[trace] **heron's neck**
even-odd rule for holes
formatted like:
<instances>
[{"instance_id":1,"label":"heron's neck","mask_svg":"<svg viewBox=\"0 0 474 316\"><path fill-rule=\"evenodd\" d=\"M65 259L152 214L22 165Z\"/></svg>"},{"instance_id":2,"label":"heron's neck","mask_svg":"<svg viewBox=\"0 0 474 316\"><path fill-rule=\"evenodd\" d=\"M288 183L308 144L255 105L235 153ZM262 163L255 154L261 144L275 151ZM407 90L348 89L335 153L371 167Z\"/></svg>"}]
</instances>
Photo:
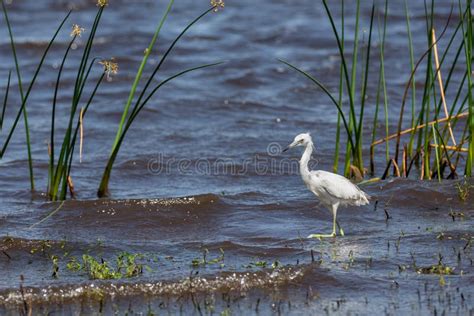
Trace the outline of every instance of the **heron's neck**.
<instances>
[{"instance_id":1,"label":"heron's neck","mask_svg":"<svg viewBox=\"0 0 474 316\"><path fill-rule=\"evenodd\" d=\"M313 146L312 142L309 142L306 146L303 154L300 160L300 172L302 176L308 175L309 173L309 171L308 164L311 158L311 155L313 150Z\"/></svg>"}]
</instances>

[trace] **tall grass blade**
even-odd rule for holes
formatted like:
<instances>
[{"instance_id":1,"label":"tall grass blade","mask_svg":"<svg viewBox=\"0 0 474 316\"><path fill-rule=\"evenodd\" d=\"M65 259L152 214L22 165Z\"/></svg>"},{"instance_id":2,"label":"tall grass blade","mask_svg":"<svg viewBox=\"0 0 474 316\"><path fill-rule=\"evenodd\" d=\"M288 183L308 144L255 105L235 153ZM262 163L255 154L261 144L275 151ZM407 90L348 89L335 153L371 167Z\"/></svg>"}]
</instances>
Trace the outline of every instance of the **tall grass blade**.
<instances>
[{"instance_id":1,"label":"tall grass blade","mask_svg":"<svg viewBox=\"0 0 474 316\"><path fill-rule=\"evenodd\" d=\"M357 76L357 70L359 33L360 5L360 0L356 0L356 4L355 23L354 32L352 54L351 77L350 86L350 90L348 87L348 92L352 100L356 100L355 99ZM355 131L354 135L355 139L355 155L352 156L353 164L357 166L362 176L363 174L363 168L360 168L360 164L356 163L359 157L359 151L360 147L358 142L357 131L358 129L356 123L355 109L349 112L349 126L350 132ZM349 176L351 169L351 152L349 146L349 142L346 145L346 150L344 170L344 175ZM353 101L350 105L353 109L355 105ZM341 45L345 45L342 42L341 40Z\"/></svg>"},{"instance_id":2,"label":"tall grass blade","mask_svg":"<svg viewBox=\"0 0 474 316\"><path fill-rule=\"evenodd\" d=\"M112 148L112 152L117 145L119 139L126 119L128 115L131 104L135 95L136 90L142 76L143 71L160 32L166 20L174 2L174 0L170 0L163 16L161 19L159 24L156 29L151 41L148 47L145 51L145 54L137 72L129 94L129 96L122 114L121 120L119 124L118 130Z\"/></svg>"},{"instance_id":3,"label":"tall grass blade","mask_svg":"<svg viewBox=\"0 0 474 316\"><path fill-rule=\"evenodd\" d=\"M405 0L405 8L406 24L408 39L408 44L410 60L410 69L413 74L415 65L413 42L411 28L410 17L409 13L407 0ZM415 117L416 115L416 78L413 76L411 84L411 115L412 113L411 122L411 127L414 128L417 124ZM411 137L408 146L408 155L411 157L413 154L413 149L414 137Z\"/></svg>"},{"instance_id":4,"label":"tall grass blade","mask_svg":"<svg viewBox=\"0 0 474 316\"><path fill-rule=\"evenodd\" d=\"M469 115L467 123L469 139L468 148L469 151L467 157L465 169L465 175L469 177L472 176L472 172L474 160L474 100L472 92L473 85L471 76L472 72L472 48L473 42L472 38L473 34L471 3L471 0L466 0L466 10L467 14L465 19L463 19L463 37L465 54L467 78L468 83L467 86L468 107ZM462 7L460 0L459 2L460 8ZM462 9L460 9L461 15L462 13Z\"/></svg>"},{"instance_id":5,"label":"tall grass blade","mask_svg":"<svg viewBox=\"0 0 474 316\"><path fill-rule=\"evenodd\" d=\"M336 107L338 111L338 112L341 116L350 146L351 151L355 151L354 141L353 141L351 132L344 113L340 105L326 87L315 78L308 73L293 65L288 62L281 59L277 59L281 62L291 68L295 70L310 80L314 83L329 97L332 102Z\"/></svg>"},{"instance_id":6,"label":"tall grass blade","mask_svg":"<svg viewBox=\"0 0 474 316\"><path fill-rule=\"evenodd\" d=\"M81 121L83 121L87 111L89 108L98 90L106 75L105 71L98 79L94 88L86 104L82 109L82 119L80 118L77 123L74 131L71 143L71 147L69 149L68 155L69 159L67 163L67 171L64 178L67 181L63 181L63 185L61 193L61 199L65 199L67 191L68 180L71 176L70 177L72 166L72 162L74 155L75 146L78 133L80 133L81 125Z\"/></svg>"},{"instance_id":7,"label":"tall grass blade","mask_svg":"<svg viewBox=\"0 0 474 316\"><path fill-rule=\"evenodd\" d=\"M441 163L439 148L437 139L438 137L436 133L434 124L430 126L432 127L433 138L435 146L435 150L436 166L437 175L438 181L441 181L441 173L440 169Z\"/></svg>"},{"instance_id":8,"label":"tall grass blade","mask_svg":"<svg viewBox=\"0 0 474 316\"><path fill-rule=\"evenodd\" d=\"M9 73L7 81L7 85L5 93L4 100L0 117L0 132L2 131L5 114L8 101L8 98L10 86L11 76L11 71L9 71Z\"/></svg>"},{"instance_id":9,"label":"tall grass blade","mask_svg":"<svg viewBox=\"0 0 474 316\"><path fill-rule=\"evenodd\" d=\"M68 126L65 133L57 163L54 169L54 160L51 164L51 167L54 171L51 178L51 185L48 192L51 200L64 199L66 198L66 193L64 189L59 192L59 187L66 188L70 180L66 172L69 168L68 163L71 150L71 132L74 119L79 102L86 82L93 64L96 59L93 59L86 73L86 69L88 60L92 45L100 19L104 10L104 6L100 6L95 17L91 30L82 55L76 78L70 113ZM59 83L59 79L62 69L59 70L57 85Z\"/></svg>"},{"instance_id":10,"label":"tall grass blade","mask_svg":"<svg viewBox=\"0 0 474 316\"><path fill-rule=\"evenodd\" d=\"M384 103L385 123L385 134L387 138L389 134L388 117L388 101L386 85L385 78L385 64L384 60L385 54L384 52L385 48L386 31L388 11L388 0L385 0L383 30L381 30L380 25L380 18L378 18L378 33L380 41L380 49L379 76L374 115L373 121L372 134L371 144L375 143L376 137L376 133L380 103L381 93L382 88L383 90ZM370 147L370 171L373 176L375 172L375 149L372 144ZM389 153L389 146L386 142L386 163L388 164L390 160Z\"/></svg>"},{"instance_id":11,"label":"tall grass blade","mask_svg":"<svg viewBox=\"0 0 474 316\"><path fill-rule=\"evenodd\" d=\"M340 146L341 122L341 116L338 111L337 122L336 133L335 150L334 157L333 170L336 174L338 171L339 158ZM344 51L345 22L344 15L344 0L341 0L341 32L342 50ZM343 84L343 73L342 62L340 66L339 81L339 91L338 104L342 105L343 91L344 91Z\"/></svg>"},{"instance_id":12,"label":"tall grass blade","mask_svg":"<svg viewBox=\"0 0 474 316\"><path fill-rule=\"evenodd\" d=\"M153 71L141 92L131 112L130 112L128 121L130 124L134 121L129 119L135 117L141 104L145 105L147 102L141 102L147 90L153 81L157 73L177 43L191 27L209 13L215 10L214 6L205 11L186 26L168 48ZM108 189L111 171L122 142L117 140L116 138L126 136L122 126L125 119L119 123L119 127L111 154L109 156L97 193L99 197L106 197L109 193L109 189ZM129 107L126 106L124 111L129 112ZM161 22L157 29L161 29ZM167 15L166 13L163 18L166 19Z\"/></svg>"},{"instance_id":13,"label":"tall grass blade","mask_svg":"<svg viewBox=\"0 0 474 316\"><path fill-rule=\"evenodd\" d=\"M388 98L386 81L385 72L385 46L386 34L388 15L388 0L386 0L384 12L384 17L383 34L382 39L383 37L380 53L380 64L381 62L380 69L381 83L383 92L384 112L385 124L385 128L386 138L389 134L389 123ZM390 159L390 153L388 144L387 142L385 150L386 159L387 163Z\"/></svg>"},{"instance_id":14,"label":"tall grass blade","mask_svg":"<svg viewBox=\"0 0 474 316\"><path fill-rule=\"evenodd\" d=\"M368 81L369 73L370 61L370 57L372 41L373 24L375 11L375 4L373 4L371 14L368 43L366 55L365 68L364 80L362 88L361 97L361 105L359 117L359 120L356 137L357 139L356 143L356 147L358 152L358 160L362 168L359 168L363 176L363 171L364 171L363 167L362 146L362 130L366 98Z\"/></svg>"},{"instance_id":15,"label":"tall grass blade","mask_svg":"<svg viewBox=\"0 0 474 316\"><path fill-rule=\"evenodd\" d=\"M104 10L105 6L99 6L92 25L91 30L83 50L81 60L77 72L67 127L63 139L59 156L51 178L51 185L49 189L49 193L50 199L54 201L58 199L64 200L66 198L68 185L71 181L69 177L68 171L72 167L68 164L72 163L72 153L74 146L72 138L73 126L74 122L76 119L77 111L83 92L85 86L96 58L93 58L91 63L88 66L90 54L95 36ZM59 84L60 76L62 69L60 69L58 76L57 84ZM67 51L66 53L63 62L67 56Z\"/></svg>"},{"instance_id":16,"label":"tall grass blade","mask_svg":"<svg viewBox=\"0 0 474 316\"><path fill-rule=\"evenodd\" d=\"M339 51L344 72L344 76L346 84L347 91L351 92L351 82L349 78L347 63L344 54L343 46L338 33L330 10L327 4L327 0L322 0L332 28L333 32L335 36ZM348 93L349 97L350 109L351 116L355 127L355 118L354 99L351 93Z\"/></svg>"},{"instance_id":17,"label":"tall grass blade","mask_svg":"<svg viewBox=\"0 0 474 316\"><path fill-rule=\"evenodd\" d=\"M23 90L23 86L21 78L20 68L17 56L16 51L15 43L12 30L7 11L6 7L3 0L2 1L2 7L7 25L10 41L12 51L14 59L15 66L17 77L20 95L22 101L24 101L25 97ZM32 191L35 189L34 180L34 176L32 159L31 150L30 133L29 129L28 116L26 106L23 110L23 115L25 127L25 133L27 150L28 164L30 180L30 187Z\"/></svg>"},{"instance_id":18,"label":"tall grass blade","mask_svg":"<svg viewBox=\"0 0 474 316\"><path fill-rule=\"evenodd\" d=\"M131 115L128 120L123 130L115 149L111 154L107 163L101 182L101 186L99 188L98 194L101 198L108 194L108 185L110 178L111 172L117 156L121 145L127 133L133 122L141 111L151 98L162 86L171 81L187 73L197 70L222 64L222 62L217 63L207 64L196 67L190 68L186 70L180 72L170 77L163 81L155 87L149 95L136 109ZM104 188L102 185L105 185Z\"/></svg>"},{"instance_id":19,"label":"tall grass blade","mask_svg":"<svg viewBox=\"0 0 474 316\"><path fill-rule=\"evenodd\" d=\"M146 83L136 102L133 110L131 116L136 110L141 103L144 96L156 75L178 42L186 33L190 28L209 13L214 11L216 7L212 7L205 11L186 26L181 32L174 40L165 52Z\"/></svg>"},{"instance_id":20,"label":"tall grass blade","mask_svg":"<svg viewBox=\"0 0 474 316\"><path fill-rule=\"evenodd\" d=\"M55 88L53 98L51 117L51 126L50 135L49 152L50 158L48 172L48 193L51 199L51 191L54 186L53 180L54 174L54 169L55 147L55 129L56 111L59 88L61 77L65 63L70 51L73 44L76 38L75 35L69 43L66 50L60 65L55 85Z\"/></svg>"},{"instance_id":21,"label":"tall grass blade","mask_svg":"<svg viewBox=\"0 0 474 316\"><path fill-rule=\"evenodd\" d=\"M402 125L405 109L406 101L409 89L412 84L412 81L418 68L426 56L429 59L428 64L430 64L432 48L433 48L434 44L440 41L448 28L452 15L452 8L444 28L442 32L435 43L431 43L431 36L429 40L430 44L429 47L422 55L418 60L413 70L410 75L409 79L405 87L404 93L402 98L402 102L400 112L397 129L398 135L402 129ZM396 162L398 158L400 145L400 135L397 136L394 158ZM425 113L429 112L422 108L420 114L420 118ZM425 89L431 86L427 80L425 83ZM426 92L423 99L425 100ZM429 119L425 120L429 122ZM424 104L425 102L421 103Z\"/></svg>"},{"instance_id":22,"label":"tall grass blade","mask_svg":"<svg viewBox=\"0 0 474 316\"><path fill-rule=\"evenodd\" d=\"M71 13L70 11L60 24L52 38L48 44L44 52L29 86L26 93L21 105L20 109L19 109L15 119L4 144L0 153L0 158L2 158L5 153L10 141L13 134L17 126L19 120L22 114L26 104L28 98L32 88L40 71L42 67L47 54L58 34L61 29Z\"/></svg>"},{"instance_id":23,"label":"tall grass blade","mask_svg":"<svg viewBox=\"0 0 474 316\"><path fill-rule=\"evenodd\" d=\"M436 133L436 134L439 138L440 144L445 154L446 159L450 169L451 169L451 174L447 177L450 178L454 177L455 173L455 166L452 164L450 156L448 153L448 146L446 146L445 141L444 143L443 137L439 131L438 127L434 124L433 125L435 129ZM462 146L462 142L461 145L450 148L451 150L462 151L463 151L461 147L459 146Z\"/></svg>"}]
</instances>

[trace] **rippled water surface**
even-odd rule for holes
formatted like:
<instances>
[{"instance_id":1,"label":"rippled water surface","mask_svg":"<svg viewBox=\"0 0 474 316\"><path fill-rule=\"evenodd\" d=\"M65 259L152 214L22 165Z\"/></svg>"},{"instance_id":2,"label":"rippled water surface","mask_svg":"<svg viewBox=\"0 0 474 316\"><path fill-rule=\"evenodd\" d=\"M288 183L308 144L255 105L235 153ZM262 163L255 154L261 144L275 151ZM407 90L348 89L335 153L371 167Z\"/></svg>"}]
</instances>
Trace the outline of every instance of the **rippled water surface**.
<instances>
[{"instance_id":1,"label":"rippled water surface","mask_svg":"<svg viewBox=\"0 0 474 316\"><path fill-rule=\"evenodd\" d=\"M77 158L71 173L78 197L61 205L45 199L51 102L57 69L70 37L67 30L59 34L28 103L37 191L30 193L23 128L21 124L0 164L0 300L0 314L16 314L26 306L35 313L136 313L140 312L198 314L204 313L260 314L474 314L474 276L472 251L473 215L472 198L459 200L455 181L432 182L409 179L388 180L362 186L372 197L370 206L341 209L338 219L347 236L322 242L305 238L309 233L330 231L331 216L303 185L297 167L298 150L280 155L280 145L285 146L297 133L311 131L317 150L311 167L331 170L337 112L321 91L276 61L282 57L320 77L330 89L337 89L339 68L337 47L321 3L309 0L227 1L226 8L198 23L179 43L157 80L185 68L221 60L227 63L184 76L161 89L138 118L125 141L112 174L110 199L97 199L95 194L134 75L165 6L165 1L114 1L107 6L95 43L93 56L115 57L121 70L101 88L85 119L84 157L81 164ZM93 1L27 1L8 4L24 81L28 82L52 33L69 8L74 10L68 24L78 23L88 30L97 9ZM398 114L409 65L403 1L390 1L386 66L392 112ZM84 271L72 271L66 267L74 257L80 262L84 253L113 263L123 251L142 254L139 261L148 267L137 277L112 281L92 281ZM181 29L208 6L207 1L177 1L158 41L157 52L149 60L149 70ZM86 41L83 35L63 75L57 135L64 129L80 51ZM417 57L423 53L427 43L423 1L409 4ZM0 84L4 92L8 71L13 65L6 26L0 19ZM439 0L435 22L440 29L447 22L452 2ZM346 4L347 33L353 31L355 4ZM10 127L19 96L12 93L5 126ZM453 274L442 276L428 272L440 263L453 269ZM372 114L377 82L369 82L368 112ZM363 2L363 27L368 27L371 6ZM382 174L384 167L382 154L376 172ZM37 223L57 208L61 208L44 222ZM101 66L97 65L93 76L100 76Z\"/></svg>"}]
</instances>

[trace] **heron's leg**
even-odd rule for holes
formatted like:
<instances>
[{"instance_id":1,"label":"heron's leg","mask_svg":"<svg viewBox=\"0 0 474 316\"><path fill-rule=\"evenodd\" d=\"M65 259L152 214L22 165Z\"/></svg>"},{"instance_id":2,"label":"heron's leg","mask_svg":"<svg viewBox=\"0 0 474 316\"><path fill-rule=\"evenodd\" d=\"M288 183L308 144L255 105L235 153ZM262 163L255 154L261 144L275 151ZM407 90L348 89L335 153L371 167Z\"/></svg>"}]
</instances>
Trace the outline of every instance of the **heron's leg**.
<instances>
[{"instance_id":1,"label":"heron's leg","mask_svg":"<svg viewBox=\"0 0 474 316\"><path fill-rule=\"evenodd\" d=\"M343 236L344 236L344 232L338 221L336 221L337 227L338 225L340 235Z\"/></svg>"},{"instance_id":2,"label":"heron's leg","mask_svg":"<svg viewBox=\"0 0 474 316\"><path fill-rule=\"evenodd\" d=\"M333 215L333 230L331 234L311 234L306 238L315 238L319 239L326 238L331 238L336 237L336 218L338 205L339 203L336 204L331 206L331 208Z\"/></svg>"},{"instance_id":3,"label":"heron's leg","mask_svg":"<svg viewBox=\"0 0 474 316\"><path fill-rule=\"evenodd\" d=\"M337 211L339 204L339 203L332 205L333 219L333 233L336 234L336 225L338 226L340 235L343 236L344 236L344 232L338 221L336 219L337 215Z\"/></svg>"}]
</instances>

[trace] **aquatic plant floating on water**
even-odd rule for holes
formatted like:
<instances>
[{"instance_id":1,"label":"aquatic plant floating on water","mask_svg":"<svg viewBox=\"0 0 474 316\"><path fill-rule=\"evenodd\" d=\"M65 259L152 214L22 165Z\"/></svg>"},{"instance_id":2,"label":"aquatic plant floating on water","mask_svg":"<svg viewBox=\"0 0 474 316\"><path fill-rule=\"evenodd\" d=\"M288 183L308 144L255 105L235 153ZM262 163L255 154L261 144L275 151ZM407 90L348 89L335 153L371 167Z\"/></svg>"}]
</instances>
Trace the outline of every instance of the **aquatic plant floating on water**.
<instances>
[{"instance_id":1,"label":"aquatic plant floating on water","mask_svg":"<svg viewBox=\"0 0 474 316\"><path fill-rule=\"evenodd\" d=\"M333 230L331 234L311 234L307 238L315 238L336 237L336 221L337 211L339 206L359 206L369 204L368 200L369 196L354 184L344 177L330 172L320 170L310 171L308 165L314 147L310 133L304 133L296 136L294 140L288 147L283 150L284 152L291 148L301 146L306 147L300 161L300 171L302 178L308 189L316 195L319 199L333 214ZM343 228L340 228L340 234L344 236Z\"/></svg>"}]
</instances>

